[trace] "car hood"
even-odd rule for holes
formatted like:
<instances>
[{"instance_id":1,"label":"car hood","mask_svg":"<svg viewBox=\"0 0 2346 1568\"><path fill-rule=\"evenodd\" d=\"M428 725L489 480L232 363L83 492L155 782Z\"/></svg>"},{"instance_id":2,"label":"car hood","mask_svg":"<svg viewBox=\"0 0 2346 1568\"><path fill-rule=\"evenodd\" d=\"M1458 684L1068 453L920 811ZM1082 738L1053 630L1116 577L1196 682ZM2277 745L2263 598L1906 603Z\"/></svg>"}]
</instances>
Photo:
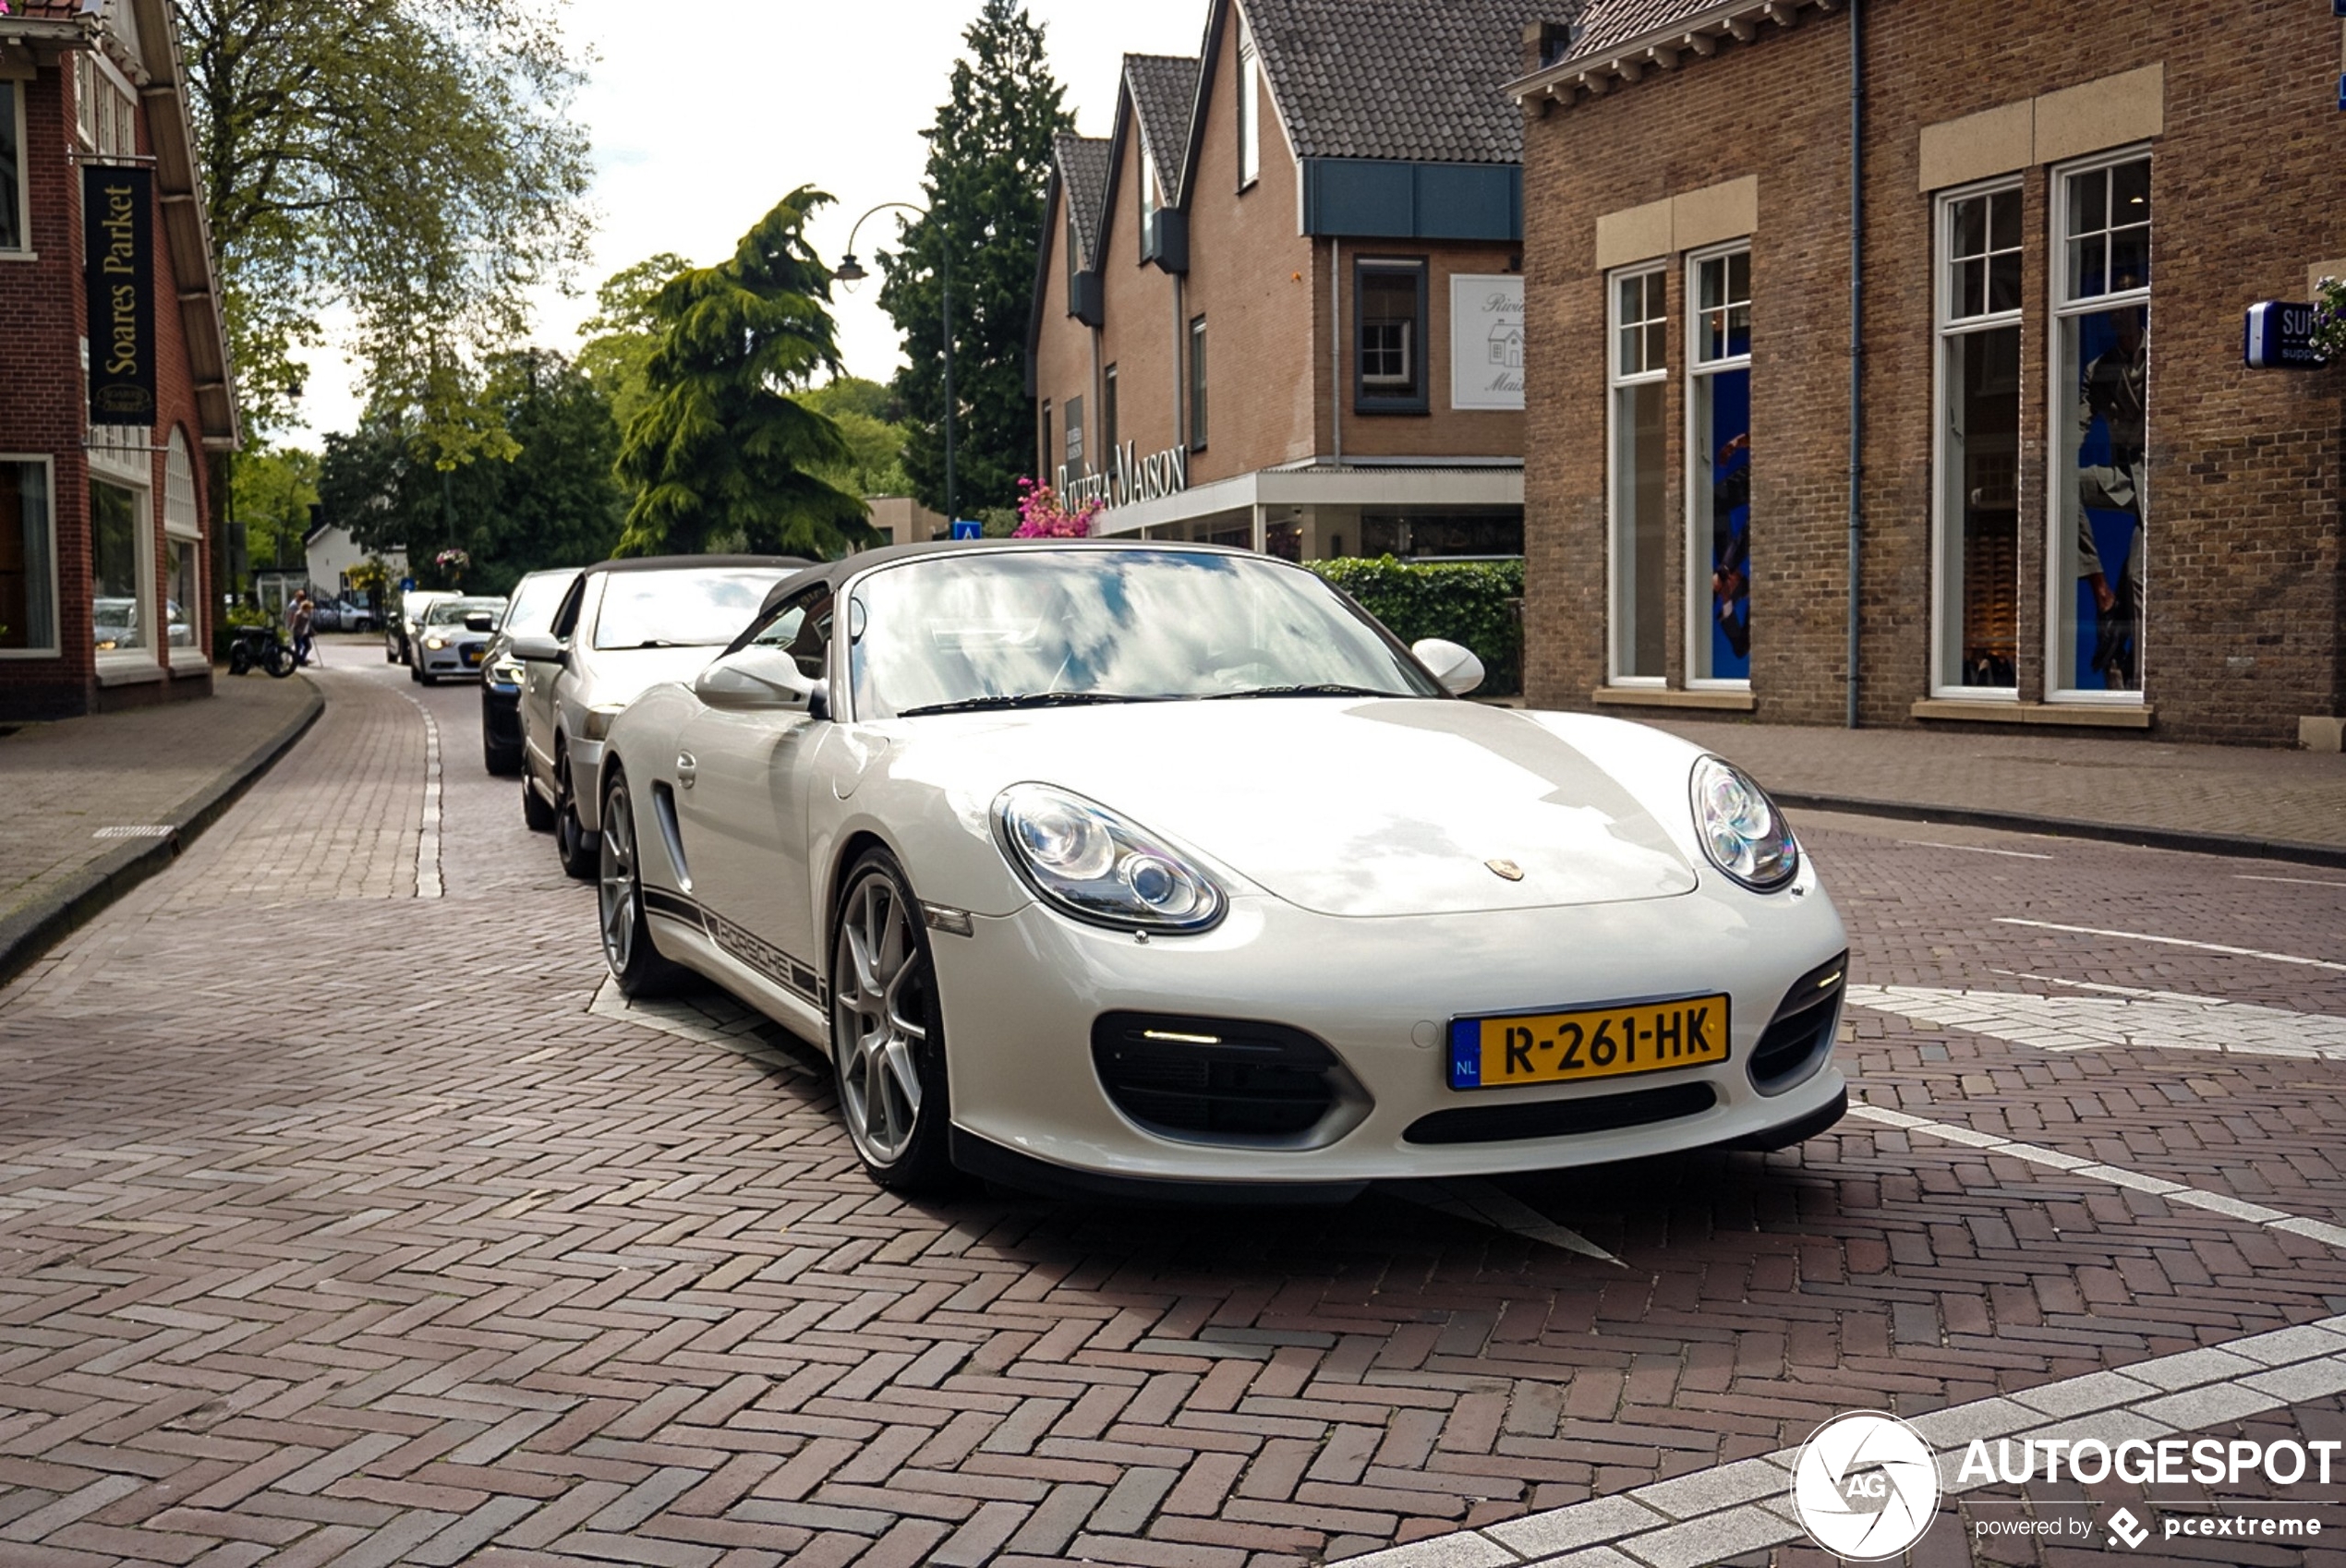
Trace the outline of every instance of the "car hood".
<instances>
[{"instance_id":1,"label":"car hood","mask_svg":"<svg viewBox=\"0 0 2346 1568\"><path fill-rule=\"evenodd\" d=\"M1281 698L1094 707L1005 716L940 716L891 723L901 748L892 772L931 774L956 792L1029 780L1063 786L1194 848L1282 899L1322 913L1372 917L1616 902L1685 895L1698 881L1685 855L1624 784L1578 747L1540 724L1506 709L1454 701Z\"/></svg>"}]
</instances>

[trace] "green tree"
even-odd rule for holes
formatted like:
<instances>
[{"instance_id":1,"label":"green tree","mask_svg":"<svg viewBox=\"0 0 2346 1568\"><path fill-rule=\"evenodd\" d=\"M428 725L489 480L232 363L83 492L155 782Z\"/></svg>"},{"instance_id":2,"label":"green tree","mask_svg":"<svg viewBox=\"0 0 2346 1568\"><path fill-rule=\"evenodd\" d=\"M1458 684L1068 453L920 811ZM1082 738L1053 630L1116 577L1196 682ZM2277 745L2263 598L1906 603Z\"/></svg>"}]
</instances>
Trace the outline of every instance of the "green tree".
<instances>
[{"instance_id":1,"label":"green tree","mask_svg":"<svg viewBox=\"0 0 2346 1568\"><path fill-rule=\"evenodd\" d=\"M924 184L927 216L900 225L902 250L879 256L886 277L880 301L904 336L908 364L894 382L911 415L903 464L924 505L945 511L942 268L950 259L958 504L964 515L1016 502L1016 482L1032 465L1033 408L1024 390L1023 358L1051 138L1073 123L1045 57L1044 30L1016 0L987 0L964 36L968 53L952 68L949 101L925 133L930 147Z\"/></svg>"},{"instance_id":2,"label":"green tree","mask_svg":"<svg viewBox=\"0 0 2346 1568\"><path fill-rule=\"evenodd\" d=\"M319 503L320 458L299 448L274 448L258 442L240 454L234 467L234 515L245 527L248 557L256 567L299 562L311 520L311 508Z\"/></svg>"},{"instance_id":3,"label":"green tree","mask_svg":"<svg viewBox=\"0 0 2346 1568\"><path fill-rule=\"evenodd\" d=\"M832 199L808 186L789 194L742 239L732 259L715 267L688 271L670 281L651 301L661 338L646 368L648 401L626 428L617 469L633 496L619 554L696 553L733 548L831 557L877 538L862 500L819 476L853 457L834 421L786 394L805 387L816 370L839 371L835 326L828 312L829 273L805 240L810 213Z\"/></svg>"},{"instance_id":4,"label":"green tree","mask_svg":"<svg viewBox=\"0 0 2346 1568\"><path fill-rule=\"evenodd\" d=\"M299 350L320 342L320 315L337 305L355 316L357 353L375 394L413 407L417 433L444 464L504 451L502 432L458 401L478 383L465 367L521 338L530 287L568 274L586 239L587 139L568 112L583 65L562 42L552 0L176 0L212 237L222 262L225 309L244 413L257 430L284 422L304 371Z\"/></svg>"},{"instance_id":5,"label":"green tree","mask_svg":"<svg viewBox=\"0 0 2346 1568\"><path fill-rule=\"evenodd\" d=\"M907 431L901 421L901 405L887 387L865 379L840 375L820 387L791 394L795 401L832 419L851 452L848 461L818 469L819 475L835 487L862 497L912 494L911 480L901 464Z\"/></svg>"},{"instance_id":6,"label":"green tree","mask_svg":"<svg viewBox=\"0 0 2346 1568\"><path fill-rule=\"evenodd\" d=\"M598 312L582 324L577 367L601 390L622 431L628 428L647 399L646 386L649 361L659 342L659 323L651 303L670 281L691 269L691 262L675 253L662 252L614 273L597 290Z\"/></svg>"}]
</instances>

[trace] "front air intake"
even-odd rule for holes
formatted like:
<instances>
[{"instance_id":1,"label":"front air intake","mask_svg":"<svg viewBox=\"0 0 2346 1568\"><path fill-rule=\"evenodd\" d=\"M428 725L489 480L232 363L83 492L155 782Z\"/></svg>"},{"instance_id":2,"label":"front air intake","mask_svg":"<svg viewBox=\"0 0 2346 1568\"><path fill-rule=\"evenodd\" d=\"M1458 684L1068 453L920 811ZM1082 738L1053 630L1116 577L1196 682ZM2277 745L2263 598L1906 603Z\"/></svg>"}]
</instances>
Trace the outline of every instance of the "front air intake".
<instances>
[{"instance_id":1,"label":"front air intake","mask_svg":"<svg viewBox=\"0 0 2346 1568\"><path fill-rule=\"evenodd\" d=\"M1763 1095L1780 1094L1804 1081L1823 1065L1834 1043L1841 1005L1846 985L1847 957L1846 951L1796 980L1751 1054L1747 1066L1753 1086Z\"/></svg>"},{"instance_id":2,"label":"front air intake","mask_svg":"<svg viewBox=\"0 0 2346 1568\"><path fill-rule=\"evenodd\" d=\"M1181 1140L1297 1147L1324 1141L1333 1112L1349 1101L1365 1107L1365 1097L1326 1045L1297 1029L1252 1020L1119 1012L1101 1015L1093 1028L1093 1055L1101 1086L1119 1110L1146 1129Z\"/></svg>"}]
</instances>

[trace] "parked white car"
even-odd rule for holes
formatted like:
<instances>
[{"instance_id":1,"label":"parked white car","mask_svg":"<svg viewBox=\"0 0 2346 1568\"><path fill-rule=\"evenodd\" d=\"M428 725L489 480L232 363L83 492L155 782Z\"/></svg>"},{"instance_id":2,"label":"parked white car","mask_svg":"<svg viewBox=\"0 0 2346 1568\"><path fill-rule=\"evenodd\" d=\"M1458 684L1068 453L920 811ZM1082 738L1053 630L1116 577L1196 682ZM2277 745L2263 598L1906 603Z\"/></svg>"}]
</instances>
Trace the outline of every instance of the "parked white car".
<instances>
[{"instance_id":1,"label":"parked white car","mask_svg":"<svg viewBox=\"0 0 2346 1568\"><path fill-rule=\"evenodd\" d=\"M748 623L773 585L810 563L793 557L690 556L610 561L584 569L564 597L548 633L513 637L508 651L525 667L520 701L524 816L531 829L554 833L558 857L568 874L584 879L596 875L599 794L574 789L574 779L597 778L606 734L612 720L639 693L658 682L693 677Z\"/></svg>"},{"instance_id":2,"label":"parked white car","mask_svg":"<svg viewBox=\"0 0 2346 1568\"><path fill-rule=\"evenodd\" d=\"M1481 670L1468 650L1433 640L1407 648L1319 577L1259 555L1191 545L1084 541L904 546L867 552L790 579L722 657L618 714L592 771L574 761L569 778L600 800L599 911L605 957L622 990L640 995L692 969L830 1052L847 1131L881 1185L916 1190L962 1171L1043 1191L1342 1198L1380 1178L1480 1176L1607 1162L1707 1146L1780 1148L1830 1128L1847 1104L1832 1055L1847 954L1843 924L1791 833L1757 783L1665 732L1611 719L1463 702Z\"/></svg>"}]
</instances>

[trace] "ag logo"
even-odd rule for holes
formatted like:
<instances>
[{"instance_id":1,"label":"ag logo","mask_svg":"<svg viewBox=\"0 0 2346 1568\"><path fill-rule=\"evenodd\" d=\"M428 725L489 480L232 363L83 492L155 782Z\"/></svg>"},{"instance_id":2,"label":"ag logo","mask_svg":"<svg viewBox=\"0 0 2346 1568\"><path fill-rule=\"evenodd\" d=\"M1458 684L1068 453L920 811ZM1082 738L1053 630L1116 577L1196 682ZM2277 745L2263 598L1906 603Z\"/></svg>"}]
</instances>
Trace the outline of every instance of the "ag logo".
<instances>
[{"instance_id":1,"label":"ag logo","mask_svg":"<svg viewBox=\"0 0 2346 1568\"><path fill-rule=\"evenodd\" d=\"M1839 1417L1818 1429L1800 1450L1794 1467L1791 1499L1796 1517L1820 1548L1850 1561L1873 1562L1898 1556L1924 1534L1935 1514L1941 1490L1936 1463L1929 1446L1905 1423L1880 1412L1856 1412Z\"/></svg>"}]
</instances>

